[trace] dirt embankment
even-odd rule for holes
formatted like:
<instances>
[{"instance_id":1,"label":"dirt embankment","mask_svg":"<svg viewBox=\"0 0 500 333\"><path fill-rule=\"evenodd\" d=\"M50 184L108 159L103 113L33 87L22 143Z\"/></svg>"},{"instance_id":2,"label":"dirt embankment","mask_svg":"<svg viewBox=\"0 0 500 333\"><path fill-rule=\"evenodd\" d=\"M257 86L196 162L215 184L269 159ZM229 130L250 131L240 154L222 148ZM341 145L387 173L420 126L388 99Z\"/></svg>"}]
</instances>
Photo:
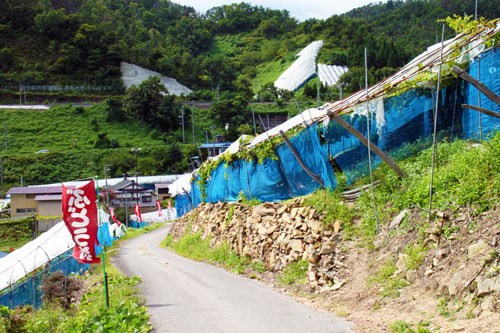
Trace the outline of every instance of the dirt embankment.
<instances>
[{"instance_id":1,"label":"dirt embankment","mask_svg":"<svg viewBox=\"0 0 500 333\"><path fill-rule=\"evenodd\" d=\"M381 233L373 240L364 238L345 240L340 222L326 228L322 225L323 215L310 207L302 207L303 199L296 199L286 204L273 203L251 206L235 203L204 204L177 221L172 228L173 238L179 238L188 230L192 232L201 231L204 237L210 236L212 244L228 243L237 253L262 262L269 271L264 273L247 272L247 276L256 276L265 283L314 307L326 308L355 322L357 331L375 332L392 331L402 332L420 329L419 332L433 331L448 332L500 332L500 210L496 209L473 218L467 209L440 213L427 224L428 215L417 210L406 211L381 228ZM307 283L284 287L276 281L277 274L291 263L300 259L309 261Z\"/></svg>"}]
</instances>

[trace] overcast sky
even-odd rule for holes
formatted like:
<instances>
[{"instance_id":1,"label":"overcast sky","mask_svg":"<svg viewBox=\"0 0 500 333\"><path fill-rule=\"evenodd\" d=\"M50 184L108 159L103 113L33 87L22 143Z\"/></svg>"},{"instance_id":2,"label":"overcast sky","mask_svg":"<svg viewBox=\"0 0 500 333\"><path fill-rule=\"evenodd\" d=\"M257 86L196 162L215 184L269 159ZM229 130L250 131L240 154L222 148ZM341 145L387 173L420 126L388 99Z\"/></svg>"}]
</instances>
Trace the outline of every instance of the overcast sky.
<instances>
[{"instance_id":1,"label":"overcast sky","mask_svg":"<svg viewBox=\"0 0 500 333\"><path fill-rule=\"evenodd\" d=\"M371 3L386 2L386 0L290 0L286 1L282 0L250 0L246 1L224 0L172 0L172 2L193 7L199 12L203 13L212 7L239 2L245 2L268 8L277 9L285 9L289 11L292 16L302 21L309 18L325 19L335 14L345 13L351 9L359 7Z\"/></svg>"}]
</instances>

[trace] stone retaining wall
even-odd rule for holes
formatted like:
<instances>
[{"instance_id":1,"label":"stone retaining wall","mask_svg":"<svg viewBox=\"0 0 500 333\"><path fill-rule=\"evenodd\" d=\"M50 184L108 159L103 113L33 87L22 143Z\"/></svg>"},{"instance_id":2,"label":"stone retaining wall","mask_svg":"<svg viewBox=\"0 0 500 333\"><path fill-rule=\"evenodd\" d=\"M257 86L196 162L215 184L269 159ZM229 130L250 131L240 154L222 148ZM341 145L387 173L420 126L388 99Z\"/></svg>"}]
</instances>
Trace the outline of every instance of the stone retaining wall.
<instances>
[{"instance_id":1,"label":"stone retaining wall","mask_svg":"<svg viewBox=\"0 0 500 333\"><path fill-rule=\"evenodd\" d=\"M211 236L211 247L225 242L241 256L247 256L253 260L259 260L271 271L281 271L294 261L301 259L306 260L310 263L308 271L308 283L314 289L339 289L345 283L337 277L338 269L345 266L342 262L342 256L337 245L341 241L340 230L340 220L328 228L324 228L322 223L324 216L316 212L314 208L302 206L304 199L300 198L286 203L264 203L257 206L253 206L237 203L202 203L194 210L176 221L172 227L171 232L175 240L181 238L187 230L194 233L201 231L203 239Z\"/></svg>"}]
</instances>

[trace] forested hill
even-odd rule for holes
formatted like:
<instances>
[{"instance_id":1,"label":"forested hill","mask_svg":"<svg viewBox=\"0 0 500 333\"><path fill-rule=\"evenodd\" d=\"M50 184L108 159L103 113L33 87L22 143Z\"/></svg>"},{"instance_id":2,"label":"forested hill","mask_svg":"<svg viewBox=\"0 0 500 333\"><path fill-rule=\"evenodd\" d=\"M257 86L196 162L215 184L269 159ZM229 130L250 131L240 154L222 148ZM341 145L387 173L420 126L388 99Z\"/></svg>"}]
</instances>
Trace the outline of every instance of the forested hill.
<instances>
[{"instance_id":1,"label":"forested hill","mask_svg":"<svg viewBox=\"0 0 500 333\"><path fill-rule=\"evenodd\" d=\"M437 20L453 14L474 14L474 0L419 0L395 1L362 7L345 14L333 16L326 20L310 19L300 23L284 10L273 10L244 3L215 7L204 13L198 13L193 8L179 5L167 0L2 0L0 4L0 84L16 84L20 81L27 84L87 84L121 86L119 68L120 61L131 62L173 77L197 92L198 97L208 94L217 86L222 90L242 92L250 97L257 84L268 87L284 65L288 64L296 52L313 40L322 39L325 43L318 58L322 62L353 67L362 66L363 47L369 48L369 60L373 82L392 72L435 41L441 26ZM500 16L500 10L496 0L479 1L479 14L489 19ZM346 89L356 89L356 82L346 81L352 85Z\"/></svg>"}]
</instances>

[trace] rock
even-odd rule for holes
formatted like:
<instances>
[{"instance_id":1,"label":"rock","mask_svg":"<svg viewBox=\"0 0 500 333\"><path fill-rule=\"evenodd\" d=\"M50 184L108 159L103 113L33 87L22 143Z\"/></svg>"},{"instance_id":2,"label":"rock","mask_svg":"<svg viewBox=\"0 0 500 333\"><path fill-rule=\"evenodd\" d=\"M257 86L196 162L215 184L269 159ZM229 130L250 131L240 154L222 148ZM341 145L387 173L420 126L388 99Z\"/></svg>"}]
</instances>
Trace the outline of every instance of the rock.
<instances>
[{"instance_id":1,"label":"rock","mask_svg":"<svg viewBox=\"0 0 500 333\"><path fill-rule=\"evenodd\" d=\"M495 307L495 299L494 297L490 295L491 296L486 296L483 301L480 305L481 310L486 311L490 311L490 312L494 311Z\"/></svg>"},{"instance_id":2,"label":"rock","mask_svg":"<svg viewBox=\"0 0 500 333\"><path fill-rule=\"evenodd\" d=\"M404 271L407 269L406 262L408 256L405 254L400 253L398 259L398 260L396 263L396 268L399 270Z\"/></svg>"},{"instance_id":3,"label":"rock","mask_svg":"<svg viewBox=\"0 0 500 333\"><path fill-rule=\"evenodd\" d=\"M300 209L295 207L291 209L290 214L292 219L295 219L299 211L299 210Z\"/></svg>"},{"instance_id":4,"label":"rock","mask_svg":"<svg viewBox=\"0 0 500 333\"><path fill-rule=\"evenodd\" d=\"M498 275L497 277L484 279L477 282L477 296L480 297L488 294L491 292L496 291L500 291L500 278Z\"/></svg>"},{"instance_id":5,"label":"rock","mask_svg":"<svg viewBox=\"0 0 500 333\"><path fill-rule=\"evenodd\" d=\"M321 255L325 255L330 254L335 252L335 246L334 242L326 242L322 244L320 252Z\"/></svg>"},{"instance_id":6,"label":"rock","mask_svg":"<svg viewBox=\"0 0 500 333\"><path fill-rule=\"evenodd\" d=\"M448 283L448 290L449 294L453 296L458 294L459 290L459 286L462 284L463 280L463 276L462 271L458 271L460 272L456 272L451 278Z\"/></svg>"},{"instance_id":7,"label":"rock","mask_svg":"<svg viewBox=\"0 0 500 333\"><path fill-rule=\"evenodd\" d=\"M484 254L489 252L491 248L490 247L484 240L479 240L479 241L473 244L468 247L468 256L469 258L473 258L481 254Z\"/></svg>"},{"instance_id":8,"label":"rock","mask_svg":"<svg viewBox=\"0 0 500 333\"><path fill-rule=\"evenodd\" d=\"M331 288L333 290L337 290L341 288L346 282L347 281L343 280L341 281L340 281L334 284Z\"/></svg>"},{"instance_id":9,"label":"rock","mask_svg":"<svg viewBox=\"0 0 500 333\"><path fill-rule=\"evenodd\" d=\"M412 283L417 280L417 274L416 270L408 270L406 274L406 280L411 283Z\"/></svg>"},{"instance_id":10,"label":"rock","mask_svg":"<svg viewBox=\"0 0 500 333\"><path fill-rule=\"evenodd\" d=\"M340 232L341 228L341 222L340 220L336 220L334 223L333 227L334 231L334 234L338 234Z\"/></svg>"},{"instance_id":11,"label":"rock","mask_svg":"<svg viewBox=\"0 0 500 333\"><path fill-rule=\"evenodd\" d=\"M277 212L276 210L277 215L281 215L287 210L288 206L287 205L283 205L279 208L278 208Z\"/></svg>"},{"instance_id":12,"label":"rock","mask_svg":"<svg viewBox=\"0 0 500 333\"><path fill-rule=\"evenodd\" d=\"M392 221L389 226L389 229L393 229L398 227L401 223L402 221L405 217L409 210L405 209L399 213Z\"/></svg>"},{"instance_id":13,"label":"rock","mask_svg":"<svg viewBox=\"0 0 500 333\"><path fill-rule=\"evenodd\" d=\"M292 218L290 214L285 212L282 216L284 223L288 224L292 224L293 222Z\"/></svg>"},{"instance_id":14,"label":"rock","mask_svg":"<svg viewBox=\"0 0 500 333\"><path fill-rule=\"evenodd\" d=\"M303 244L302 240L298 239L292 239L290 242L290 246L292 250L299 252L303 252Z\"/></svg>"}]
</instances>

